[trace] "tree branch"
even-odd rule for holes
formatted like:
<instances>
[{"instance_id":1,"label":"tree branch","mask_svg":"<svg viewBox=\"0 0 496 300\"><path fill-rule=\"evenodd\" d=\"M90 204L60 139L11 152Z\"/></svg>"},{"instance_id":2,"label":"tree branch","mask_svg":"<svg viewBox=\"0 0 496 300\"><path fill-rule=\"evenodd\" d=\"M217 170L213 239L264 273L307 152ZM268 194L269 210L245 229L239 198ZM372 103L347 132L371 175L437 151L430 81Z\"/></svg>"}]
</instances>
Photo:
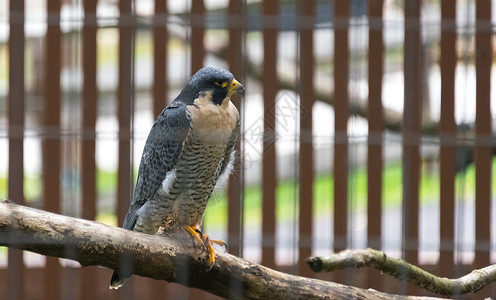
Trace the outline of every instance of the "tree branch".
<instances>
[{"instance_id":1,"label":"tree branch","mask_svg":"<svg viewBox=\"0 0 496 300\"><path fill-rule=\"evenodd\" d=\"M168 234L169 236L148 235L106 225L99 223L50 213L35 209L17 205L4 199L0 204L0 245L35 252L40 254L77 260L82 266L99 265L118 270L122 265L122 258L127 258L133 269L134 274L181 284L190 287L195 287L225 298L258 299L284 299L288 298L309 299L350 298L361 299L428 299L424 297L403 297L319 280L300 277L279 272L225 253L216 253L216 263L212 270L207 272L208 264L205 253L193 245L192 238L181 229Z\"/></svg>"},{"instance_id":2,"label":"tree branch","mask_svg":"<svg viewBox=\"0 0 496 300\"><path fill-rule=\"evenodd\" d=\"M388 274L400 280L406 280L414 284L431 292L447 296L460 295L468 293L474 293L481 289L485 286L496 281L496 265L492 265L479 270L475 270L467 275L457 279L440 278L428 272L406 262L400 259L395 259L388 257L384 252L368 248L364 250L346 250L329 256L308 258L306 262L314 272L329 272L341 269L371 267Z\"/></svg>"}]
</instances>

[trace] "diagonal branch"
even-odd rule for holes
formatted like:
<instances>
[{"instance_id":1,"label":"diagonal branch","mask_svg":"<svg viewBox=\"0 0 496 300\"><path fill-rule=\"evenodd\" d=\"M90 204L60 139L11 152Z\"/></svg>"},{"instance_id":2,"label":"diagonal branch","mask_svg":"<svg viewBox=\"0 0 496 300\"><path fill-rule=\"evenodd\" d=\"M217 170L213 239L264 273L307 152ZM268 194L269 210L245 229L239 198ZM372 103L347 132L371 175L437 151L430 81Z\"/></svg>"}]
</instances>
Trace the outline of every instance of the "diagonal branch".
<instances>
[{"instance_id":1,"label":"diagonal branch","mask_svg":"<svg viewBox=\"0 0 496 300\"><path fill-rule=\"evenodd\" d=\"M212 270L207 273L208 264L205 253L201 253L197 247L192 247L192 240L182 229L168 234L173 237L147 235L90 221L63 216L17 205L7 200L0 201L0 245L34 252L46 255L74 259L84 266L99 265L118 270L122 265L122 258L126 258L133 271L137 275L178 283L190 287L195 287L225 298L256 299L285 299L289 298L306 299L408 299L428 299L424 297L403 297L319 280L300 277L279 272L228 254L216 253L216 263Z\"/></svg>"},{"instance_id":2,"label":"diagonal branch","mask_svg":"<svg viewBox=\"0 0 496 300\"><path fill-rule=\"evenodd\" d=\"M400 259L395 259L388 257L384 252L368 248L364 250L346 250L329 256L308 258L306 262L314 272L329 272L341 269L371 267L388 274L400 280L406 280L412 283L431 292L447 296L458 295L477 292L485 286L496 281L496 265L492 265L478 270L474 270L469 274L457 279L440 278L426 271L408 263Z\"/></svg>"}]
</instances>

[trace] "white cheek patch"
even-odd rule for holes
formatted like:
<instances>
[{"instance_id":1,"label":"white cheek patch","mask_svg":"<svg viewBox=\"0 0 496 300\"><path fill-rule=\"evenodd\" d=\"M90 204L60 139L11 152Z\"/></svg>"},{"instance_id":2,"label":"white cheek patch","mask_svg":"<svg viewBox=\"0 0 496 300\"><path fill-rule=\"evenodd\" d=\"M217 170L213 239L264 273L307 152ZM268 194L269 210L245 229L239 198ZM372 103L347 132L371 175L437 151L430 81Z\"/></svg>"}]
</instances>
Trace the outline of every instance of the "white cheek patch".
<instances>
[{"instance_id":1,"label":"white cheek patch","mask_svg":"<svg viewBox=\"0 0 496 300\"><path fill-rule=\"evenodd\" d=\"M217 181L217 186L224 186L226 183L228 179L230 174L232 173L234 166L233 164L235 159L235 151L233 150L230 155L230 159L226 167L222 173L220 175Z\"/></svg>"},{"instance_id":2,"label":"white cheek patch","mask_svg":"<svg viewBox=\"0 0 496 300\"><path fill-rule=\"evenodd\" d=\"M165 194L168 194L172 186L176 179L176 173L175 168L168 172L167 172L165 177L162 183L162 187L164 191Z\"/></svg>"}]
</instances>

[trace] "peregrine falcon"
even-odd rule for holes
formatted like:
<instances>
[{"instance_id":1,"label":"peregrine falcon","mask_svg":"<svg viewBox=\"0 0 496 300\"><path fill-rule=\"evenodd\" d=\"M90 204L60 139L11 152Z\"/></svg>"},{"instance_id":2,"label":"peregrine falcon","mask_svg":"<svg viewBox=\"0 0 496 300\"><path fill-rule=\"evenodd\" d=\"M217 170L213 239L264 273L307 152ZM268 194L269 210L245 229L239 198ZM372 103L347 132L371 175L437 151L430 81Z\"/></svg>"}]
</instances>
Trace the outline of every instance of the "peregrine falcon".
<instances>
[{"instance_id":1,"label":"peregrine falcon","mask_svg":"<svg viewBox=\"0 0 496 300\"><path fill-rule=\"evenodd\" d=\"M239 112L230 100L233 94L244 94L244 88L233 76L230 72L219 68L208 67L201 69L191 77L175 100L160 113L149 133L140 162L138 177L131 204L124 221L123 228L154 235L162 225L175 224L183 227L197 242L206 247L211 265L216 261L212 243L224 245L222 241L212 240L201 233L200 229L206 205L220 176L228 176L231 171L234 158L234 148L239 130ZM116 270L111 279L110 288L119 289L131 274L121 274Z\"/></svg>"}]
</instances>

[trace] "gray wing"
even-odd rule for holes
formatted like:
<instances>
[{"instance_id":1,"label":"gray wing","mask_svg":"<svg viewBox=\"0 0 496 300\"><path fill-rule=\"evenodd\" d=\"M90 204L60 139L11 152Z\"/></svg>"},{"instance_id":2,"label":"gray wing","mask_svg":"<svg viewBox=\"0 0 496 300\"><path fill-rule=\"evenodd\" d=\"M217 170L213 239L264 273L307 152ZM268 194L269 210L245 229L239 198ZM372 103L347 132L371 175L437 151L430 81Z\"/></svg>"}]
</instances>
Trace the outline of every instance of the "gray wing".
<instances>
[{"instance_id":1,"label":"gray wing","mask_svg":"<svg viewBox=\"0 0 496 300\"><path fill-rule=\"evenodd\" d=\"M174 102L165 108L157 118L150 132L146 141L140 163L138 177L131 205L125 217L123 228L128 229L133 229L137 219L137 211L145 204L148 199L152 198L164 179L167 172L173 169L181 152L184 141L190 129L190 120L186 112L186 104L179 102Z\"/></svg>"},{"instance_id":2,"label":"gray wing","mask_svg":"<svg viewBox=\"0 0 496 300\"><path fill-rule=\"evenodd\" d=\"M239 115L236 122L236 126L233 131L233 132L228 141L228 145L227 146L224 154L224 158L222 163L220 173L218 174L223 177L228 175L230 174L225 174L226 170L231 171L227 169L229 169L229 165L230 163L231 165L232 161L231 155L234 150L234 149L239 132L240 124L240 122Z\"/></svg>"}]
</instances>

